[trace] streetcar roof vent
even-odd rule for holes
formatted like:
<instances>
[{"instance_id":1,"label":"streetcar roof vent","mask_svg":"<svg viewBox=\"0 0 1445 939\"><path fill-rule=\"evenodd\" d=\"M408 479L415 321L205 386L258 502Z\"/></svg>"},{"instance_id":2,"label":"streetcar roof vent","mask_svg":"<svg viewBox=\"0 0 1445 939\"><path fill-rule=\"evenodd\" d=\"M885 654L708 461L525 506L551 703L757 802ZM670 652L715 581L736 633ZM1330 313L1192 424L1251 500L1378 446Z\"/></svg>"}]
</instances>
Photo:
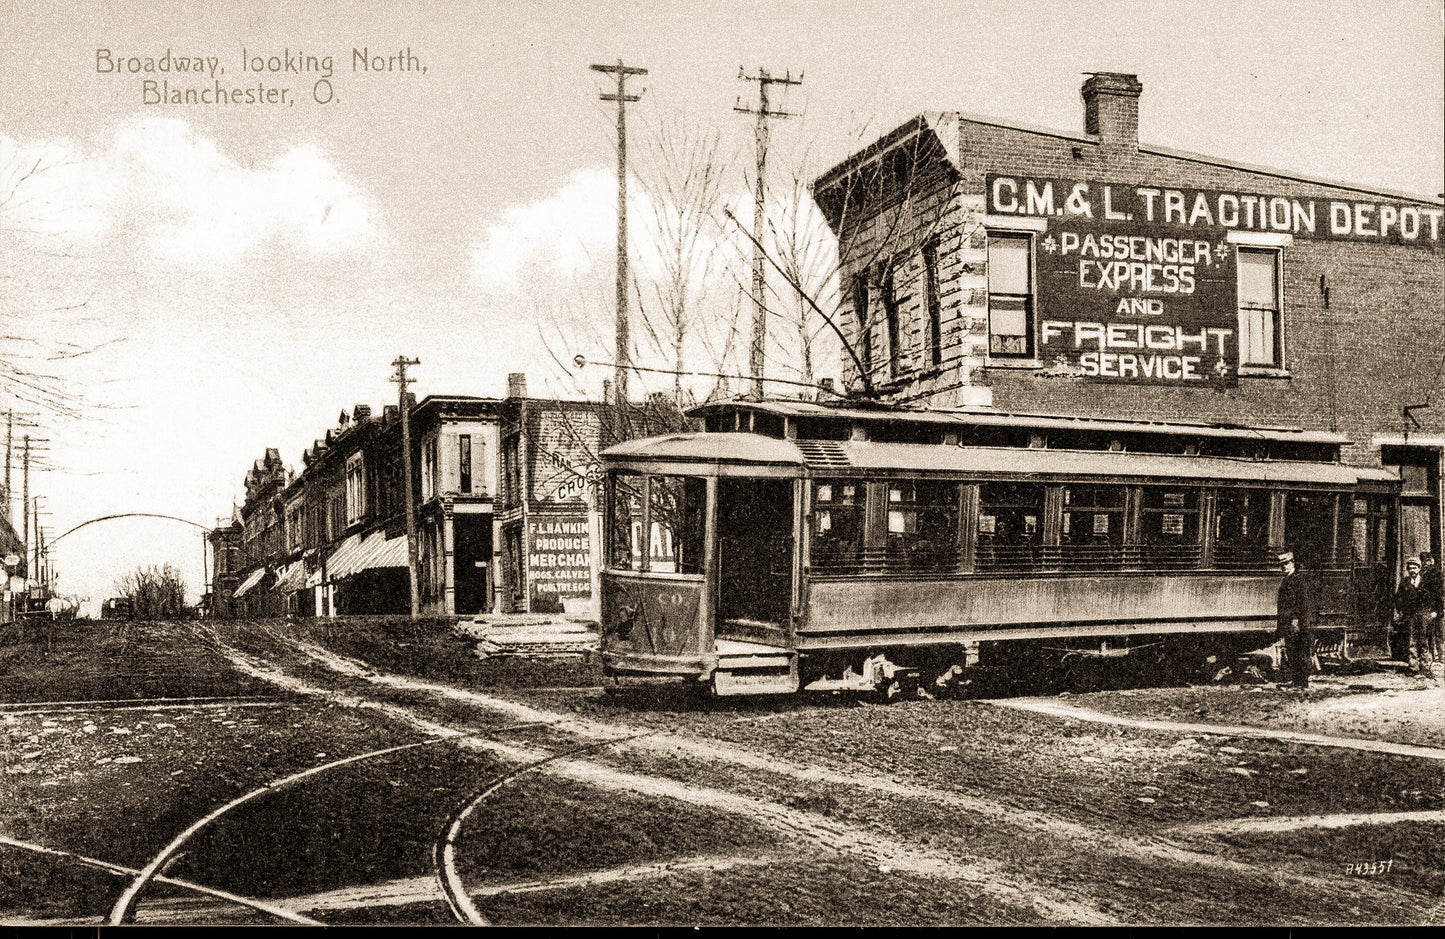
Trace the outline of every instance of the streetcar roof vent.
<instances>
[{"instance_id":1,"label":"streetcar roof vent","mask_svg":"<svg viewBox=\"0 0 1445 939\"><path fill-rule=\"evenodd\" d=\"M795 440L794 444L803 455L807 465L821 467L845 467L853 465L851 460L840 443L835 441L815 440Z\"/></svg>"}]
</instances>

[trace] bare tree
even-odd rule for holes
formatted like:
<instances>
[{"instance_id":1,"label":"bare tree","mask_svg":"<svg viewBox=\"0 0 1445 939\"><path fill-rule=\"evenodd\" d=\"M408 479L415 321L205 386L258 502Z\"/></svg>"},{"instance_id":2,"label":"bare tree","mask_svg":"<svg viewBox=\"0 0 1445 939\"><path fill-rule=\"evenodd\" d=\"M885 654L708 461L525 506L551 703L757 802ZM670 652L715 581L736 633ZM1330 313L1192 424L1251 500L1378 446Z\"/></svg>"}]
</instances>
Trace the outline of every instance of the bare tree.
<instances>
[{"instance_id":1,"label":"bare tree","mask_svg":"<svg viewBox=\"0 0 1445 939\"><path fill-rule=\"evenodd\" d=\"M139 568L115 582L116 595L129 599L133 618L143 620L180 619L185 613L185 583L178 570L168 563L158 567Z\"/></svg>"},{"instance_id":2,"label":"bare tree","mask_svg":"<svg viewBox=\"0 0 1445 939\"><path fill-rule=\"evenodd\" d=\"M75 273L73 246L42 217L49 206L42 193L45 183L75 163L24 150L17 145L13 151L0 154L0 242L7 257L14 258L26 253L36 264L10 263L0 274L6 289L0 292L0 310L10 323L45 322L51 336L32 335L13 329L0 335L0 392L21 406L39 409L33 416L75 420L92 416L98 405L88 400L81 386L62 372L75 361L122 340L117 337L76 341L65 334L93 336L100 323L89 307L94 294ZM32 305L37 297L48 298L41 306ZM62 299L55 298L58 290L69 294Z\"/></svg>"},{"instance_id":3,"label":"bare tree","mask_svg":"<svg viewBox=\"0 0 1445 939\"><path fill-rule=\"evenodd\" d=\"M793 340L791 354L802 381L811 382L817 362L814 352L819 337L829 331L837 337L855 383L851 393L873 398L891 390L907 340L897 305L901 281L923 264L915 247L928 243L944 225L960 191L960 179L921 120L898 129L811 183L804 171L810 163L806 149L792 161L789 183L768 209L768 230L763 243L765 260L784 286L767 294L767 311ZM730 209L725 213L750 253L756 241ZM838 241L849 241L854 252L844 259L837 256ZM853 238L864 224L871 228L866 238Z\"/></svg>"},{"instance_id":4,"label":"bare tree","mask_svg":"<svg viewBox=\"0 0 1445 939\"><path fill-rule=\"evenodd\" d=\"M646 235L651 242L646 252L656 257L656 272L647 290L640 282L635 286L647 331L654 344L665 353L673 374L673 402L683 403L683 376L688 367L687 346L692 333L702 331L702 311L712 289L721 246L716 239L716 215L722 201L722 187L727 168L721 156L720 136L696 126L686 126L680 118L659 123L647 140L643 172L638 176L650 210ZM650 306L643 301L647 294L656 301Z\"/></svg>"}]
</instances>

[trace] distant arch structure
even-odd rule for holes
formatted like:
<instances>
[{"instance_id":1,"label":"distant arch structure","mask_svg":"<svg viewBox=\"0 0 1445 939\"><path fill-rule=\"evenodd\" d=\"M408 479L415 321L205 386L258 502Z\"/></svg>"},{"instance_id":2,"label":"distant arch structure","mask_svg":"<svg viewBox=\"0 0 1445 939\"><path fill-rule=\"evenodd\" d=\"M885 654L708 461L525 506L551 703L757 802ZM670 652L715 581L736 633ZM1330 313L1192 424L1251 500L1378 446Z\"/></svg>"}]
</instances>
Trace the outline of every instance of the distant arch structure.
<instances>
[{"instance_id":1,"label":"distant arch structure","mask_svg":"<svg viewBox=\"0 0 1445 939\"><path fill-rule=\"evenodd\" d=\"M213 526L204 525L184 518L162 514L143 512L132 512L106 515L83 522L75 526L51 540L47 543L52 546L70 534L90 525L111 520L127 518L153 518L169 520L183 523L200 529L208 533L213 530Z\"/></svg>"}]
</instances>

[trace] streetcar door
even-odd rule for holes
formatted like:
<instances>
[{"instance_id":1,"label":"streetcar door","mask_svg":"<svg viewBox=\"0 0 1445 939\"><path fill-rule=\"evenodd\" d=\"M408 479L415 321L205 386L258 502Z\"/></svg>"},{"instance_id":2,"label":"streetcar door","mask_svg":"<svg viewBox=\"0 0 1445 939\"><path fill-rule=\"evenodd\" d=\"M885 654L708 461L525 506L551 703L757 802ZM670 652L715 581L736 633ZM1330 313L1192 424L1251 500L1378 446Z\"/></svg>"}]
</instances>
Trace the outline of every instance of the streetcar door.
<instances>
[{"instance_id":1,"label":"streetcar door","mask_svg":"<svg viewBox=\"0 0 1445 939\"><path fill-rule=\"evenodd\" d=\"M722 478L718 479L717 516L718 571L717 636L786 645L790 626L794 527L793 480L782 479Z\"/></svg>"}]
</instances>

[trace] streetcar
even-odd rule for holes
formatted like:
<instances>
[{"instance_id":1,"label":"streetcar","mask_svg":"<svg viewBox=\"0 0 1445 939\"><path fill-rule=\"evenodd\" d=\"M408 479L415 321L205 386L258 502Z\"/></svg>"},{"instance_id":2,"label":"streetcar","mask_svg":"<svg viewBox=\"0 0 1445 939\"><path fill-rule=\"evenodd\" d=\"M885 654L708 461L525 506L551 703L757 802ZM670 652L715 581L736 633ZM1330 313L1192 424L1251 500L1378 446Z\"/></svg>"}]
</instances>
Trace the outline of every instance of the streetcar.
<instances>
[{"instance_id":1,"label":"streetcar","mask_svg":"<svg viewBox=\"0 0 1445 939\"><path fill-rule=\"evenodd\" d=\"M802 689L932 693L992 665L1051 670L1072 656L1151 655L1184 668L1203 669L1269 643L1275 624L1281 550L1291 550L1315 584L1322 644L1339 652L1387 627L1400 479L1388 470L1341 464L1341 435L1285 428L1073 418L984 411L919 411L787 401L734 401L695 409L706 430L626 441L602 453L604 488L600 653L606 688L673 680L722 695L791 693Z\"/></svg>"}]
</instances>

